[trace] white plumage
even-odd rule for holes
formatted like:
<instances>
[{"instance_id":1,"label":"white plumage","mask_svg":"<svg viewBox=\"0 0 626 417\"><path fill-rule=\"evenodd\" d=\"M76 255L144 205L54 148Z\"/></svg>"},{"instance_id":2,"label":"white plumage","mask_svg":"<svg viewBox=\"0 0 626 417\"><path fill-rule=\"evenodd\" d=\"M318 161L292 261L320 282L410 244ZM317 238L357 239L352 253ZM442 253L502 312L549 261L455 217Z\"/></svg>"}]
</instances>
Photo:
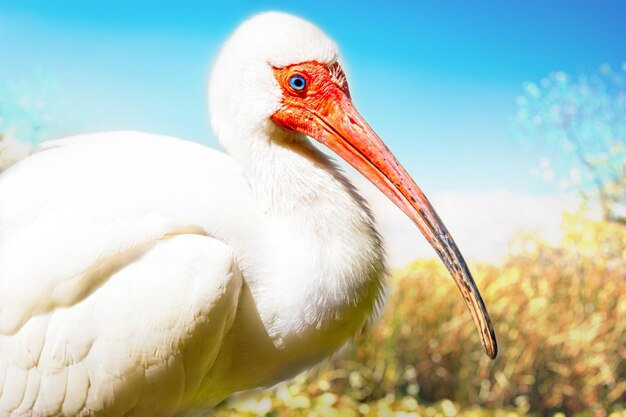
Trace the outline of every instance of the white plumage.
<instances>
[{"instance_id":1,"label":"white plumage","mask_svg":"<svg viewBox=\"0 0 626 417\"><path fill-rule=\"evenodd\" d=\"M369 215L348 184L309 143L293 143L294 149L278 146L258 131L234 138L218 127L219 137L229 147L249 145L240 141L256 141L257 153L241 164L228 156L202 146L172 138L133 132L117 132L80 136L46 143L39 151L0 176L0 332L0 380L3 388L0 400L0 414L31 415L89 415L168 415L179 409L211 406L236 390L275 383L312 364L339 347L360 325L373 308L383 271L383 256ZM279 14L263 14L238 31L251 26L262 32L302 31L301 20ZM246 32L243 40L234 37L224 51L230 65L217 65L210 85L246 84L240 80L224 81L218 76L238 64L228 53L250 38ZM272 106L259 98L258 107L269 126ZM224 91L211 108L228 107L229 91ZM361 306L355 318L345 316L345 302ZM216 127L230 122L222 112L213 111L213 122ZM254 130L242 116L251 114L245 109L238 118L240 131ZM231 326L239 302L239 332ZM331 327L339 329L321 340L317 334ZM239 267L246 272L246 288L243 295ZM313 38L308 59L318 59ZM252 170L263 170L255 179Z\"/></svg>"},{"instance_id":2,"label":"white plumage","mask_svg":"<svg viewBox=\"0 0 626 417\"><path fill-rule=\"evenodd\" d=\"M235 391L273 384L290 377L336 350L361 327L379 300L385 268L383 251L369 211L350 184L303 134L278 126L271 118L284 106L284 92L272 69L310 61L331 68L339 57L334 43L308 22L280 13L265 13L246 22L225 45L214 68L209 93L213 129L231 156L176 138L132 132L116 132L79 136L46 143L40 150L0 175L0 416L161 416L193 414L212 406Z\"/></svg>"}]
</instances>

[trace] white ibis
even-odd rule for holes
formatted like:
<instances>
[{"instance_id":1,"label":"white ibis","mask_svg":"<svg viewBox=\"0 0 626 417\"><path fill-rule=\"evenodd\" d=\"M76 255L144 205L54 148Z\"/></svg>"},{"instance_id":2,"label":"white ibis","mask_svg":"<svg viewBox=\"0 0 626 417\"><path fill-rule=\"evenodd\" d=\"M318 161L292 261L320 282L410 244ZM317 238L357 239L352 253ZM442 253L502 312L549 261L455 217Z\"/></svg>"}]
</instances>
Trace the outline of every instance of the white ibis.
<instances>
[{"instance_id":1,"label":"white ibis","mask_svg":"<svg viewBox=\"0 0 626 417\"><path fill-rule=\"evenodd\" d=\"M134 132L116 132L78 136L54 141L0 175L0 416L154 416L187 415L209 408L236 391L275 384L311 366L343 345L363 324L379 302L386 268L382 244L364 200L328 157L313 147L308 137L321 142L361 172L409 216L433 246L460 289L479 331L486 354L495 358L496 342L488 315L465 262L450 235L422 192L353 106L335 44L311 23L283 13L264 13L245 22L224 45L211 75L209 95L213 129L229 155L175 138Z\"/></svg>"}]
</instances>

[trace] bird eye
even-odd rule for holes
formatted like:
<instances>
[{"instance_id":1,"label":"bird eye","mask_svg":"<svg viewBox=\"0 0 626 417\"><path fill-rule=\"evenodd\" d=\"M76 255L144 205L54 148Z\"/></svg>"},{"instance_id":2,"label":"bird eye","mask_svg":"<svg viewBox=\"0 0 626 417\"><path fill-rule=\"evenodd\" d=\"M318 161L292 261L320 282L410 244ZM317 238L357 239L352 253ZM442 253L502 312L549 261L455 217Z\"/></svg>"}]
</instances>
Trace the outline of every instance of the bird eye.
<instances>
[{"instance_id":1,"label":"bird eye","mask_svg":"<svg viewBox=\"0 0 626 417\"><path fill-rule=\"evenodd\" d=\"M306 86L306 82L305 78L299 75L293 75L289 80L289 84L294 90L298 91L302 91Z\"/></svg>"}]
</instances>

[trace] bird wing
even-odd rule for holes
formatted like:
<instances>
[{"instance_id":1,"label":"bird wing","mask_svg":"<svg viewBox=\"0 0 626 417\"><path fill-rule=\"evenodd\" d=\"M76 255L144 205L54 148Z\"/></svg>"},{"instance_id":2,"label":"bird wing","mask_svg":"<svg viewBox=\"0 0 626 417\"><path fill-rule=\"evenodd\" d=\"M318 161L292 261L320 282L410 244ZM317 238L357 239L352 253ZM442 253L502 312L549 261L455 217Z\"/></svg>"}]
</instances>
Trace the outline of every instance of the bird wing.
<instances>
[{"instance_id":1,"label":"bird wing","mask_svg":"<svg viewBox=\"0 0 626 417\"><path fill-rule=\"evenodd\" d=\"M245 229L247 219L253 224L257 221L251 210L250 191L237 166L228 156L200 145L168 137L131 132L113 132L104 134L86 135L50 142L38 152L15 165L0 175L0 334L14 334L30 317L79 302L101 285L117 270L143 254L159 240L172 235L193 233L220 237L235 225Z\"/></svg>"},{"instance_id":2,"label":"bird wing","mask_svg":"<svg viewBox=\"0 0 626 417\"><path fill-rule=\"evenodd\" d=\"M31 318L17 334L0 337L0 415L74 416L81 415L117 416L124 415L173 415L179 408L188 406L192 397L213 364L224 337L233 323L243 280L230 248L219 240L206 236L183 234L160 240L142 255L115 273L88 297L69 308L62 308Z\"/></svg>"}]
</instances>

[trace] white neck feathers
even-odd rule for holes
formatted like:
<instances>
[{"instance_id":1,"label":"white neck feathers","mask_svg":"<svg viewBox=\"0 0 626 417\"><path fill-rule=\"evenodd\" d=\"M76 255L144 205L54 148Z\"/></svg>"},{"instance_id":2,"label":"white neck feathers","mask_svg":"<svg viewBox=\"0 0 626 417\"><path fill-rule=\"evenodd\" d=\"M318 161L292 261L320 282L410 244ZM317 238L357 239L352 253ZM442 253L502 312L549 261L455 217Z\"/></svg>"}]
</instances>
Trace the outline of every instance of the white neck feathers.
<instances>
[{"instance_id":1,"label":"white neck feathers","mask_svg":"<svg viewBox=\"0 0 626 417\"><path fill-rule=\"evenodd\" d=\"M372 215L352 185L335 167L331 160L312 145L306 137L286 132L277 126L276 137L257 137L250 140L254 145L241 154L233 155L241 164L258 206L267 221L266 234L260 243L266 262L248 282L262 319L270 336L279 344L287 337L312 327L319 328L325 324L343 317L348 309L361 313L364 318L369 314L380 294L385 268L384 255L380 238L375 229ZM282 294L280 304L274 299L265 299L264 294Z\"/></svg>"}]
</instances>

